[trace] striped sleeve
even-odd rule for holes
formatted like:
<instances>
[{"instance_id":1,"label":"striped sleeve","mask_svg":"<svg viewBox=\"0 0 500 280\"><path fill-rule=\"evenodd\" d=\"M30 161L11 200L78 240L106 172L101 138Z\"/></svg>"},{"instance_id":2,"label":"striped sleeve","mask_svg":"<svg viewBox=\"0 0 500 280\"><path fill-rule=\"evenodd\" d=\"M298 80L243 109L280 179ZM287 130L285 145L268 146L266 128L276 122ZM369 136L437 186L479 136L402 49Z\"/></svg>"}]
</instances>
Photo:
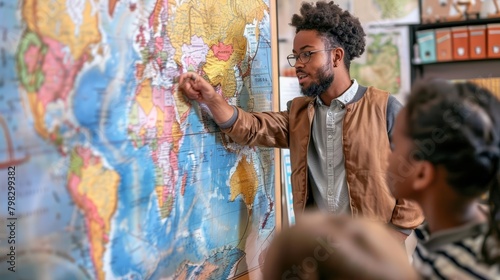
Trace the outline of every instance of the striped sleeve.
<instances>
[{"instance_id":1,"label":"striped sleeve","mask_svg":"<svg viewBox=\"0 0 500 280\"><path fill-rule=\"evenodd\" d=\"M418 244L413 257L413 266L417 269L424 279L500 279L500 264L490 265L485 264L480 261L480 250L483 238L479 236L474 238L469 238L443 246L437 250L431 251L427 250L423 245Z\"/></svg>"}]
</instances>

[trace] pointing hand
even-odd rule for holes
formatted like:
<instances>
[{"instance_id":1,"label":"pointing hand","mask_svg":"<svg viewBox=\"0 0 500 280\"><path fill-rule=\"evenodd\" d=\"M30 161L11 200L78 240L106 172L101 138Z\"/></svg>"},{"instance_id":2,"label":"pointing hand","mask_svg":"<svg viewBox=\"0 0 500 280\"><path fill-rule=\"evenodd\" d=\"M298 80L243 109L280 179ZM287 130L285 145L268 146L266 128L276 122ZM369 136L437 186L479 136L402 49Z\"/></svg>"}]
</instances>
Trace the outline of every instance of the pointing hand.
<instances>
[{"instance_id":1,"label":"pointing hand","mask_svg":"<svg viewBox=\"0 0 500 280\"><path fill-rule=\"evenodd\" d=\"M193 100L204 103L208 103L218 96L213 87L210 83L203 78L197 74L193 72L188 72L180 75L179 80L179 89L188 99Z\"/></svg>"}]
</instances>

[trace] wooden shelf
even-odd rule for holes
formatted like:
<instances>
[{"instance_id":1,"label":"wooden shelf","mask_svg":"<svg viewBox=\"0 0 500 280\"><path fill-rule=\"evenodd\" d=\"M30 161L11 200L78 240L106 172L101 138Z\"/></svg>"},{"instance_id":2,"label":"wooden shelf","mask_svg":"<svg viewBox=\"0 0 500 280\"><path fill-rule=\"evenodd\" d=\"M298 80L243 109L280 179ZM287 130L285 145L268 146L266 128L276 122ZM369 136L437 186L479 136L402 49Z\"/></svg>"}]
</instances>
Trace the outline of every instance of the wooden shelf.
<instances>
[{"instance_id":1,"label":"wooden shelf","mask_svg":"<svg viewBox=\"0 0 500 280\"><path fill-rule=\"evenodd\" d=\"M443 21L431 23L408 24L411 63L410 61L410 67L411 83L413 84L416 80L428 78L441 78L453 80L456 79L463 79L467 80L481 78L500 77L500 58L469 59L465 60L436 61L434 62L420 62L416 63L413 58L415 57L415 48L412 47L417 44L417 32L427 30L446 28L495 24L500 24L500 17L476 18L472 16L466 19L450 21ZM422 5L423 1L419 1L420 11L423 11ZM494 13L493 9L490 13Z\"/></svg>"},{"instance_id":2,"label":"wooden shelf","mask_svg":"<svg viewBox=\"0 0 500 280\"><path fill-rule=\"evenodd\" d=\"M447 21L443 21L431 23L408 24L409 32L410 55L411 59L410 66L411 83L413 84L416 80L424 78L432 77L450 79L469 79L491 77L500 77L500 58L469 59L465 60L436 61L432 62L420 62L416 63L413 58L416 57L414 52L415 50L413 47L417 42L416 32L426 30L467 26L495 24L500 24L500 17L477 18L470 14L468 18L459 20ZM424 11L422 5L423 1L419 1L420 11ZM490 13L494 13L493 9Z\"/></svg>"},{"instance_id":3,"label":"wooden shelf","mask_svg":"<svg viewBox=\"0 0 500 280\"><path fill-rule=\"evenodd\" d=\"M496 59L492 60L456 61L433 63L416 65L411 66L413 75L412 83L416 80L424 78L430 78L459 79L467 79L465 80L480 78L500 77L500 59Z\"/></svg>"},{"instance_id":4,"label":"wooden shelf","mask_svg":"<svg viewBox=\"0 0 500 280\"><path fill-rule=\"evenodd\" d=\"M448 64L468 63L477 62L486 62L486 63L494 61L500 61L500 58L485 58L483 59L473 59L461 60L441 61L430 62L422 63L416 63L413 61L412 60L412 65L415 66L425 66L429 65Z\"/></svg>"},{"instance_id":5,"label":"wooden shelf","mask_svg":"<svg viewBox=\"0 0 500 280\"><path fill-rule=\"evenodd\" d=\"M462 26L475 25L480 25L489 24L500 23L500 17L495 17L497 18L489 18L473 19L457 21L441 22L425 24L411 24L410 26L415 30L419 30L434 29L452 27Z\"/></svg>"}]
</instances>

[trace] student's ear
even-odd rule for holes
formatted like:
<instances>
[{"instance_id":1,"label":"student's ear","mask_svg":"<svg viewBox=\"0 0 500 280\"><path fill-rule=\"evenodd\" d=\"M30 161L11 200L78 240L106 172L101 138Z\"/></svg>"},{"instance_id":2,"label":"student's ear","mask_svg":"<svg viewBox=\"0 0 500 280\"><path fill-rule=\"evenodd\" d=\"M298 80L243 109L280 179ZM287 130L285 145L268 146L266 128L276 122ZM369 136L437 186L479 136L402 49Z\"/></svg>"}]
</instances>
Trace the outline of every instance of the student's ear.
<instances>
[{"instance_id":1,"label":"student's ear","mask_svg":"<svg viewBox=\"0 0 500 280\"><path fill-rule=\"evenodd\" d=\"M417 191L421 191L427 188L434 181L436 174L436 168L431 162L423 160L416 162L415 170L416 174L415 179L413 183L413 188Z\"/></svg>"},{"instance_id":2,"label":"student's ear","mask_svg":"<svg viewBox=\"0 0 500 280\"><path fill-rule=\"evenodd\" d=\"M342 65L343 60L344 56L344 50L340 47L338 47L333 50L332 60L332 64L333 62L334 67L338 67Z\"/></svg>"}]
</instances>

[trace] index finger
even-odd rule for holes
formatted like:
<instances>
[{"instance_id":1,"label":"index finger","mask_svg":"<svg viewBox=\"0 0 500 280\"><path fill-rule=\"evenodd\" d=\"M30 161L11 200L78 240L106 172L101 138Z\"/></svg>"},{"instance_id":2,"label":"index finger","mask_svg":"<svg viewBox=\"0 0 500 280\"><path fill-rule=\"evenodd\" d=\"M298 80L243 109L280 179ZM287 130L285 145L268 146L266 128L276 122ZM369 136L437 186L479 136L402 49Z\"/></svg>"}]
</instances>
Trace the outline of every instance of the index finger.
<instances>
[{"instance_id":1,"label":"index finger","mask_svg":"<svg viewBox=\"0 0 500 280\"><path fill-rule=\"evenodd\" d=\"M179 86L183 86L186 82L190 80L195 81L196 81L197 76L196 73L192 72L185 72L187 73L182 73L178 78Z\"/></svg>"}]
</instances>

